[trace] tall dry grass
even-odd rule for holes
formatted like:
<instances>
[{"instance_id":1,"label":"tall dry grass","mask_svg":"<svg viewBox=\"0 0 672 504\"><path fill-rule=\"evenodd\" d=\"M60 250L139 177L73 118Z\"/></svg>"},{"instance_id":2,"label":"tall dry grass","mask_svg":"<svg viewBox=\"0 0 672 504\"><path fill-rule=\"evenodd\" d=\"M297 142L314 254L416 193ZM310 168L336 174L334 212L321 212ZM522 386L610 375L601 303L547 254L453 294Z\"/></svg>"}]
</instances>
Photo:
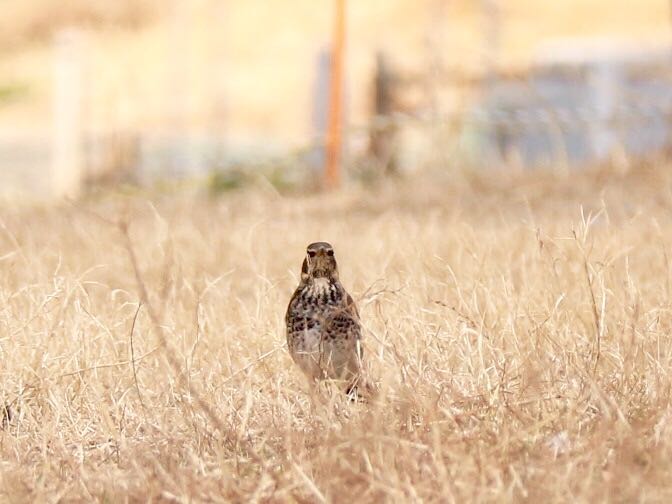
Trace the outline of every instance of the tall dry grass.
<instances>
[{"instance_id":1,"label":"tall dry grass","mask_svg":"<svg viewBox=\"0 0 672 504\"><path fill-rule=\"evenodd\" d=\"M105 501L484 502L668 502L672 497L671 323L672 176L667 165L620 172L610 169L585 173L466 176L309 197L283 197L263 188L210 200L183 196L109 197L58 208L3 208L0 214L0 381L3 398L12 404L13 420L0 434L0 500L7 502ZM320 239L334 243L344 284L358 300L366 334L365 353L381 394L376 402L355 405L331 389L311 391L284 349L283 311L296 281L305 245Z\"/></svg>"}]
</instances>

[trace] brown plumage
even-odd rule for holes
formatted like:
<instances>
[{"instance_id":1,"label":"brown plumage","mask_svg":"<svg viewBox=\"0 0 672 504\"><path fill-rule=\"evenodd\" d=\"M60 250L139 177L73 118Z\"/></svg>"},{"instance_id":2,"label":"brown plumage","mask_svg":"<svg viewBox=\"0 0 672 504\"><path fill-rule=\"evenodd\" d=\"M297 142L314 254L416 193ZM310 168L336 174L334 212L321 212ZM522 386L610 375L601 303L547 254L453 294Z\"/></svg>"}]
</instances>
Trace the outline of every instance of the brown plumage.
<instances>
[{"instance_id":1,"label":"brown plumage","mask_svg":"<svg viewBox=\"0 0 672 504\"><path fill-rule=\"evenodd\" d=\"M303 263L300 282L289 303L286 315L287 338L288 348L293 360L312 381L326 379L343 381L347 392L353 392L362 382L362 367L361 328L359 316L355 303L339 281L337 265L332 246L325 241L309 244Z\"/></svg>"}]
</instances>

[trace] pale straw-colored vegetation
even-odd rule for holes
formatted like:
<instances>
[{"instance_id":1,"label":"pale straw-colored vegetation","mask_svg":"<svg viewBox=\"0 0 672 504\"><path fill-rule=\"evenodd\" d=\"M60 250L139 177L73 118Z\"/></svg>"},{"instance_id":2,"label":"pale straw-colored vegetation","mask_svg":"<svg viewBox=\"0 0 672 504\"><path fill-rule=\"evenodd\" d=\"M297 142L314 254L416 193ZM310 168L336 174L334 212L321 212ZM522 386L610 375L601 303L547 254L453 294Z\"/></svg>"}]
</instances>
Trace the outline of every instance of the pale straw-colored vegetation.
<instances>
[{"instance_id":1,"label":"pale straw-colored vegetation","mask_svg":"<svg viewBox=\"0 0 672 504\"><path fill-rule=\"evenodd\" d=\"M313 196L283 196L264 186L211 199L184 195L102 196L73 205L45 208L3 207L0 217L0 383L5 402L11 403L13 418L0 433L0 499L4 502L244 501L305 502L669 502L672 497L671 329L672 177L668 167L648 166L564 174L453 174L450 178ZM375 401L354 404L331 388L311 390L285 350L283 315L297 278L306 243L324 239L334 243L343 282L358 301L366 333L366 357L380 391Z\"/></svg>"}]
</instances>

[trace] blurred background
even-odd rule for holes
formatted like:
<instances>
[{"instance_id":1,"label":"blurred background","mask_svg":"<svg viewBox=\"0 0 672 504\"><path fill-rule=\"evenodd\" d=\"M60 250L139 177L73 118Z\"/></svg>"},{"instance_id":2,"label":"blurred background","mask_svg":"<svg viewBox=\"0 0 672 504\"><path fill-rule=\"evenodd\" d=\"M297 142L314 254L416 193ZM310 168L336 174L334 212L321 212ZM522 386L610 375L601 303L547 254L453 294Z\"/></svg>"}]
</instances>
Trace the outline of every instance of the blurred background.
<instances>
[{"instance_id":1,"label":"blurred background","mask_svg":"<svg viewBox=\"0 0 672 504\"><path fill-rule=\"evenodd\" d=\"M0 0L0 199L45 199L80 196L98 187L155 187L162 184L178 184L219 192L262 178L281 190L302 189L392 177L419 177L432 173L448 176L456 169L580 169L591 165L665 156L671 143L672 81L672 2L668 0L375 0L61 0Z\"/></svg>"}]
</instances>

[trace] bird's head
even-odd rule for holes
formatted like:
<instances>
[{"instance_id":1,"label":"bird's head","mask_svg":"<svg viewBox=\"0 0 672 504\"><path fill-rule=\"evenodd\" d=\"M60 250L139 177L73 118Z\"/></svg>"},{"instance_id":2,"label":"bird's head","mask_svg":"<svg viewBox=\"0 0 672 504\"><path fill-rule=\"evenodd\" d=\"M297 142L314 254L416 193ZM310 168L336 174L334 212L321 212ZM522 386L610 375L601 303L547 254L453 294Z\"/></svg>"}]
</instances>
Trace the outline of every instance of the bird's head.
<instances>
[{"instance_id":1,"label":"bird's head","mask_svg":"<svg viewBox=\"0 0 672 504\"><path fill-rule=\"evenodd\" d=\"M335 259L333 247L329 243L323 242L318 242L309 244L306 251L306 256L303 262L301 277L303 281L308 281L309 279L322 278L330 279L334 280L338 279L338 275L337 264Z\"/></svg>"}]
</instances>

